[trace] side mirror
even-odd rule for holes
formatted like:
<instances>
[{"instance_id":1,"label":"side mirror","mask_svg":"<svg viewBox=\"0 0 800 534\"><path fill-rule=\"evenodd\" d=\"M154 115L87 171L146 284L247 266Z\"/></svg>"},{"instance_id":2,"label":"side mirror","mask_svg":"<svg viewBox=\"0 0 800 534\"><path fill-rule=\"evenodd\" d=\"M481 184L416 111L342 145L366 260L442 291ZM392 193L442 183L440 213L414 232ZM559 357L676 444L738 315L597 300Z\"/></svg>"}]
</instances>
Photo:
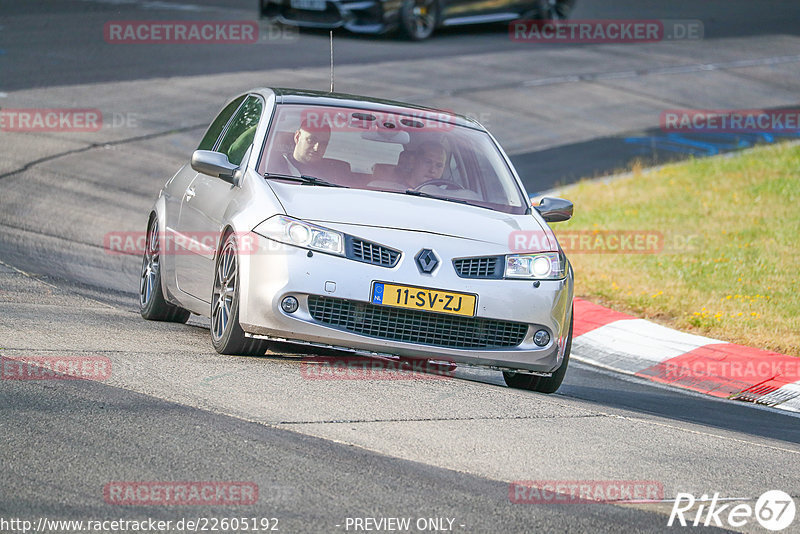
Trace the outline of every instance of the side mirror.
<instances>
[{"instance_id":1,"label":"side mirror","mask_svg":"<svg viewBox=\"0 0 800 534\"><path fill-rule=\"evenodd\" d=\"M203 150L196 150L193 154L191 160L191 166L196 171L208 175L219 178L231 184L236 185L237 172L239 167L231 163L228 159L227 155L218 152Z\"/></svg>"},{"instance_id":2,"label":"side mirror","mask_svg":"<svg viewBox=\"0 0 800 534\"><path fill-rule=\"evenodd\" d=\"M539 205L534 207L544 219L547 222L560 222L569 220L572 216L574 207L572 202L560 198L546 197L541 200Z\"/></svg>"}]
</instances>

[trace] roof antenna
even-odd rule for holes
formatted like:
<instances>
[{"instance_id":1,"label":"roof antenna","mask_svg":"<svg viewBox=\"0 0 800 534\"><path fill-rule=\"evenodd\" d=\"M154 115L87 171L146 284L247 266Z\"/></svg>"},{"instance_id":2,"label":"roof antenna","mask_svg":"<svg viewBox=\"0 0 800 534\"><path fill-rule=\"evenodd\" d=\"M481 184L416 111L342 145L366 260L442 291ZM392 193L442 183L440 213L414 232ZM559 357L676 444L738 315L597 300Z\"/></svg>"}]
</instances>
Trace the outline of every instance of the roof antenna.
<instances>
[{"instance_id":1,"label":"roof antenna","mask_svg":"<svg viewBox=\"0 0 800 534\"><path fill-rule=\"evenodd\" d=\"M333 30L330 30L330 93L334 92L334 59L333 38Z\"/></svg>"}]
</instances>

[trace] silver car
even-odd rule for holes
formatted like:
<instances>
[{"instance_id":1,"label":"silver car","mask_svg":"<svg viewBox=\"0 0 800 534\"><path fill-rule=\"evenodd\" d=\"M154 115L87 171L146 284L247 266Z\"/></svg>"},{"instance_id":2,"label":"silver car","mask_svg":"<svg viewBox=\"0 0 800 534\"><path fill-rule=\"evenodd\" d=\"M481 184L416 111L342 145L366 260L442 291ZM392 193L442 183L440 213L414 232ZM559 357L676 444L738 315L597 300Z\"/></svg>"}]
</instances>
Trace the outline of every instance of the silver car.
<instances>
[{"instance_id":1,"label":"silver car","mask_svg":"<svg viewBox=\"0 0 800 534\"><path fill-rule=\"evenodd\" d=\"M165 183L149 215L140 289L141 316L149 320L185 322L191 313L210 317L212 346L222 354L263 354L269 341L289 342L403 359L442 361L502 370L508 385L550 393L559 388L567 368L572 336L573 272L548 223L571 218L572 203L548 197L533 209L519 177L495 139L477 122L452 113L366 97L290 89L256 89L229 102L211 124L190 161Z\"/></svg>"}]
</instances>

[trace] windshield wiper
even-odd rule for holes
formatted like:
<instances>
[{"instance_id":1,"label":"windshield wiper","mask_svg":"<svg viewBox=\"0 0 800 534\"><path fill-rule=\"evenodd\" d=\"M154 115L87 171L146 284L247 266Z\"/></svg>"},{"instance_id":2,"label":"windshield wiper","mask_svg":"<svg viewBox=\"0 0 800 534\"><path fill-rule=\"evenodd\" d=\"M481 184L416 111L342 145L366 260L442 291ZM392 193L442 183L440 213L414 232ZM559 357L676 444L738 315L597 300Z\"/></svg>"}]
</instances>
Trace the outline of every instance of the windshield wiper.
<instances>
[{"instance_id":1,"label":"windshield wiper","mask_svg":"<svg viewBox=\"0 0 800 534\"><path fill-rule=\"evenodd\" d=\"M264 175L265 178L272 178L283 179L311 185L329 187L338 187L347 188L347 186L330 182L313 176L307 175L296 176L292 175L276 173L269 173L269 172Z\"/></svg>"},{"instance_id":2,"label":"windshield wiper","mask_svg":"<svg viewBox=\"0 0 800 534\"><path fill-rule=\"evenodd\" d=\"M449 197L444 197L412 189L409 189L404 192L404 194L421 197L437 199L446 201L459 203L471 205L468 201L461 199L457 199Z\"/></svg>"}]
</instances>

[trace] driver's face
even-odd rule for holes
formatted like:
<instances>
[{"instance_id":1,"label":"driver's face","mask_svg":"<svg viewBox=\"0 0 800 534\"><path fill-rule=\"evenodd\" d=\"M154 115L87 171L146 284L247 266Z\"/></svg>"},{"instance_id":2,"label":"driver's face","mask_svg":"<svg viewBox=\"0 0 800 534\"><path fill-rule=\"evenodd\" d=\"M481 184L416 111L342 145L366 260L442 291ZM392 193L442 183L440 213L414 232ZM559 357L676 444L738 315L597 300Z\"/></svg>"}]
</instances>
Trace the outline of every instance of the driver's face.
<instances>
[{"instance_id":1,"label":"driver's face","mask_svg":"<svg viewBox=\"0 0 800 534\"><path fill-rule=\"evenodd\" d=\"M441 146L424 146L421 150L418 156L414 158L411 175L414 182L413 186L415 187L423 183L433 180L437 180L442 177L446 161L446 152Z\"/></svg>"},{"instance_id":2,"label":"driver's face","mask_svg":"<svg viewBox=\"0 0 800 534\"><path fill-rule=\"evenodd\" d=\"M295 148L293 154L294 159L302 163L315 163L323 158L331 134L327 131L320 131L310 132L300 129L295 134Z\"/></svg>"}]
</instances>

